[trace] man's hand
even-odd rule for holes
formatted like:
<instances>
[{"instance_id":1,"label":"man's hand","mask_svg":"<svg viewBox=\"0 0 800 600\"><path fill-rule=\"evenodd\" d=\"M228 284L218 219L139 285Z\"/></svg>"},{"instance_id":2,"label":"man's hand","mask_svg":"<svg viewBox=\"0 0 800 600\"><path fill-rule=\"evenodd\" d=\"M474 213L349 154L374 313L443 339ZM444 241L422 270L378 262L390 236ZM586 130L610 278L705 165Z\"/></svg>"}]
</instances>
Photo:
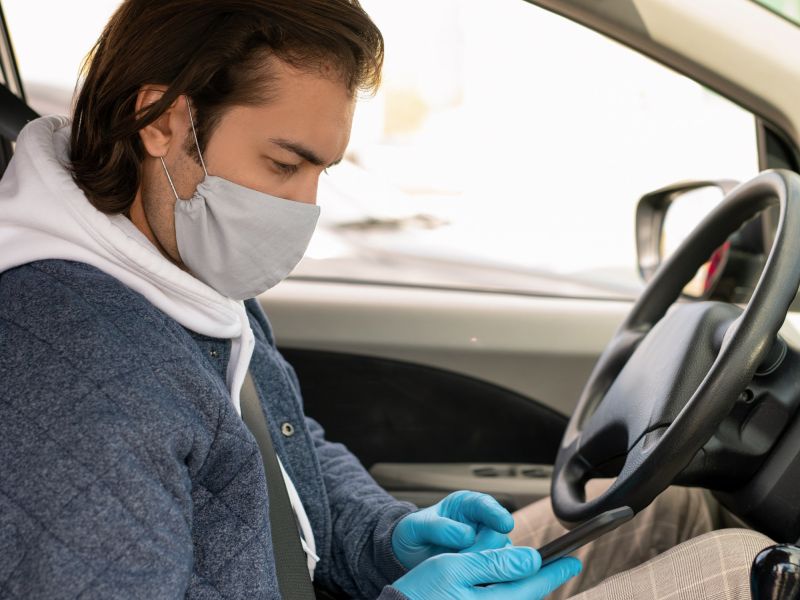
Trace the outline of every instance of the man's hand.
<instances>
[{"instance_id":1,"label":"man's hand","mask_svg":"<svg viewBox=\"0 0 800 600\"><path fill-rule=\"evenodd\" d=\"M513 517L493 498L485 494L460 490L451 494L434 506L418 511L407 516L398 523L392 535L392 545L395 555L403 566L410 569L431 557L444 553L502 548L510 543L507 535L514 527Z\"/></svg>"},{"instance_id":2,"label":"man's hand","mask_svg":"<svg viewBox=\"0 0 800 600\"><path fill-rule=\"evenodd\" d=\"M392 586L412 600L540 600L581 571L581 562L571 557L560 559L542 568L540 554L535 550L524 547L511 547L501 549L455 554L443 554L427 560L396 581Z\"/></svg>"}]
</instances>

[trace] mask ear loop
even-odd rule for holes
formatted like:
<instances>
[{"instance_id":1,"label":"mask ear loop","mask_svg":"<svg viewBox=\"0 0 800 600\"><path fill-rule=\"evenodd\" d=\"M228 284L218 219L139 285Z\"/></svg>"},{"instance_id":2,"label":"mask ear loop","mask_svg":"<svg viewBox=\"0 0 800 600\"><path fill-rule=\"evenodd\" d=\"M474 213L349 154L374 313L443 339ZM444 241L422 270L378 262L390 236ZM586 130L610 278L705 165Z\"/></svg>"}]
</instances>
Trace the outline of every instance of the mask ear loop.
<instances>
[{"instance_id":1,"label":"mask ear loop","mask_svg":"<svg viewBox=\"0 0 800 600\"><path fill-rule=\"evenodd\" d=\"M190 104L187 97L186 102L191 126L196 146L202 167L206 176L208 176L208 172L201 152L193 118ZM177 200L181 200L175 187L172 179L166 166L163 156L159 157L170 185Z\"/></svg>"},{"instance_id":2,"label":"mask ear loop","mask_svg":"<svg viewBox=\"0 0 800 600\"><path fill-rule=\"evenodd\" d=\"M161 156L160 158L164 170L170 185L176 198L176 200L180 200L180 198L175 187L168 170L165 163L163 156Z\"/></svg>"},{"instance_id":3,"label":"mask ear loop","mask_svg":"<svg viewBox=\"0 0 800 600\"><path fill-rule=\"evenodd\" d=\"M208 172L200 149L199 142L196 132L195 125L193 119L191 107L187 96L186 103L189 115L192 130L201 164L203 168L205 175L208 176Z\"/></svg>"}]
</instances>

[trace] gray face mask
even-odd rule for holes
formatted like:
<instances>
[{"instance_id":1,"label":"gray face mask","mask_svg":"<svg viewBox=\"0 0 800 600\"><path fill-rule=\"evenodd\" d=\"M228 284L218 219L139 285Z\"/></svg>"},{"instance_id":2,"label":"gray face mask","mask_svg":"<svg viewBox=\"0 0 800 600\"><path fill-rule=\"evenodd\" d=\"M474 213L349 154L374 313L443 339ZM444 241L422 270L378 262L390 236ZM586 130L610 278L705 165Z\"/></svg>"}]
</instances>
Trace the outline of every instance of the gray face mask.
<instances>
[{"instance_id":1,"label":"gray face mask","mask_svg":"<svg viewBox=\"0 0 800 600\"><path fill-rule=\"evenodd\" d=\"M175 221L178 248L181 258L195 276L225 296L237 300L252 298L272 287L287 277L303 257L315 229L320 213L319 206L280 198L245 187L219 177L209 175L201 153L190 108L187 103L193 134L205 176L191 199L183 200L178 195L163 158L162 165L176 198Z\"/></svg>"}]
</instances>

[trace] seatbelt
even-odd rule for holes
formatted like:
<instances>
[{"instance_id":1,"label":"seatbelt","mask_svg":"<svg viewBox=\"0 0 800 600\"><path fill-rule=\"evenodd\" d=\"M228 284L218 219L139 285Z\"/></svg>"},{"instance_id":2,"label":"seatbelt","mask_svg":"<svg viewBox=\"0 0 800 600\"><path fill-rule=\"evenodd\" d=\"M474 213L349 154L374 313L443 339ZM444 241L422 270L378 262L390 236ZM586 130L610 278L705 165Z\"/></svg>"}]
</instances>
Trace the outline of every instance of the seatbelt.
<instances>
[{"instance_id":1,"label":"seatbelt","mask_svg":"<svg viewBox=\"0 0 800 600\"><path fill-rule=\"evenodd\" d=\"M269 498L269 516L277 577L282 600L314 600L315 596L308 570L306 555L301 545L299 530L271 438L264 413L251 375L248 370L240 395L242 419L258 443L265 471Z\"/></svg>"}]
</instances>

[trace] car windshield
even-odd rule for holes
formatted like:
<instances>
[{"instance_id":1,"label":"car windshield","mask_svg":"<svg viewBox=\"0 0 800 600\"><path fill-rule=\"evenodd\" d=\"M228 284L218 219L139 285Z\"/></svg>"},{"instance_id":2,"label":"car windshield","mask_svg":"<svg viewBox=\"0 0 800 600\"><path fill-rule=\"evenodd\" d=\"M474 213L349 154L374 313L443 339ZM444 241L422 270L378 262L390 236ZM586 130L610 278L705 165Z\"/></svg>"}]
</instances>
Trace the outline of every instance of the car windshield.
<instances>
[{"instance_id":1,"label":"car windshield","mask_svg":"<svg viewBox=\"0 0 800 600\"><path fill-rule=\"evenodd\" d=\"M754 0L759 4L775 12L796 24L800 25L800 0Z\"/></svg>"}]
</instances>

